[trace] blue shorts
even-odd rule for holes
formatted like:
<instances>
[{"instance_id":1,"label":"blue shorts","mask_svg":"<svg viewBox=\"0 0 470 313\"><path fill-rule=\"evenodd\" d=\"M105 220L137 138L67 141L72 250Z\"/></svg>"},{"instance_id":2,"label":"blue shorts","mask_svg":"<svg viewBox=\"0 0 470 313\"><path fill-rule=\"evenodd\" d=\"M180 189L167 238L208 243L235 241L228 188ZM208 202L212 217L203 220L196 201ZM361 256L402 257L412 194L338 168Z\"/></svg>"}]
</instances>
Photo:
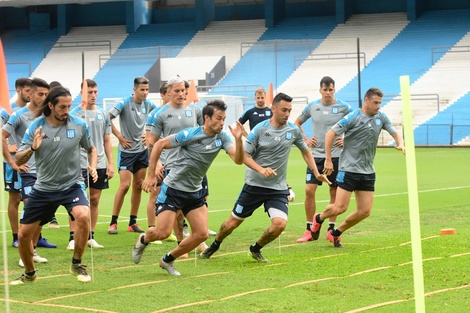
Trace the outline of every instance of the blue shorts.
<instances>
[{"instance_id":1,"label":"blue shorts","mask_svg":"<svg viewBox=\"0 0 470 313\"><path fill-rule=\"evenodd\" d=\"M177 190L168 186L164 183L162 183L160 191L156 201L156 215L165 210L170 210L177 213L177 210L181 210L184 216L185 215L190 212L190 211L206 205L206 199L204 189L202 189L196 192L186 192Z\"/></svg>"},{"instance_id":2,"label":"blue shorts","mask_svg":"<svg viewBox=\"0 0 470 313\"><path fill-rule=\"evenodd\" d=\"M327 176L330 182L332 182L333 183L329 186L332 187L337 187L336 178L338 173L339 159L338 157L334 157L336 158L332 158L333 167L334 171L328 176ZM322 182L317 180L313 173L309 167L307 167L306 176L306 184L316 184L320 186L322 185ZM325 158L315 158L315 162L319 173L322 173L324 166Z\"/></svg>"},{"instance_id":3,"label":"blue shorts","mask_svg":"<svg viewBox=\"0 0 470 313\"><path fill-rule=\"evenodd\" d=\"M57 208L61 205L65 207L72 220L75 220L71 212L73 207L82 205L89 206L89 202L85 190L85 186L77 184L67 190L56 192L44 192L33 188L25 205L20 220L20 224L31 224L40 220L40 225L47 224L55 214Z\"/></svg>"},{"instance_id":4,"label":"blue shorts","mask_svg":"<svg viewBox=\"0 0 470 313\"><path fill-rule=\"evenodd\" d=\"M205 192L205 196L207 196L209 195L208 182L207 175L204 175L203 179L202 180L202 188ZM164 172L164 177L166 177L169 173L171 169L165 169ZM162 182L158 183L157 182L157 186L161 186L162 184Z\"/></svg>"},{"instance_id":5,"label":"blue shorts","mask_svg":"<svg viewBox=\"0 0 470 313\"><path fill-rule=\"evenodd\" d=\"M87 169L82 169L82 176L84 180L85 186L87 188L88 188L90 184L90 188L101 190L110 188L109 187L108 178L106 173L106 169L97 169L98 178L96 182L93 182L93 178L92 177L88 175L88 173Z\"/></svg>"},{"instance_id":6,"label":"blue shorts","mask_svg":"<svg viewBox=\"0 0 470 313\"><path fill-rule=\"evenodd\" d=\"M245 184L233 208L232 213L236 216L242 218L246 218L252 215L255 210L264 204L265 212L270 208L274 208L280 210L288 215L288 201L287 197L289 193L288 189L282 190L275 190L266 188L250 186Z\"/></svg>"},{"instance_id":7,"label":"blue shorts","mask_svg":"<svg viewBox=\"0 0 470 313\"><path fill-rule=\"evenodd\" d=\"M23 186L21 190L21 196L23 200L29 198L29 194L30 194L37 179L37 178L36 174L30 173L22 173L21 176L22 180L22 184Z\"/></svg>"},{"instance_id":8,"label":"blue shorts","mask_svg":"<svg viewBox=\"0 0 470 313\"><path fill-rule=\"evenodd\" d=\"M356 190L363 191L375 191L375 183L376 177L375 173L369 174L361 174L342 171L339 171L338 175L336 180L339 187L347 191L351 192Z\"/></svg>"},{"instance_id":9,"label":"blue shorts","mask_svg":"<svg viewBox=\"0 0 470 313\"><path fill-rule=\"evenodd\" d=\"M17 171L13 170L9 163L3 162L4 174L4 181L5 191L10 192L21 192L22 186L21 174L20 176Z\"/></svg>"},{"instance_id":10,"label":"blue shorts","mask_svg":"<svg viewBox=\"0 0 470 313\"><path fill-rule=\"evenodd\" d=\"M141 152L137 153L129 153L121 151L118 152L118 170L128 170L134 173L143 168L148 168L149 164L149 158L147 148Z\"/></svg>"}]
</instances>

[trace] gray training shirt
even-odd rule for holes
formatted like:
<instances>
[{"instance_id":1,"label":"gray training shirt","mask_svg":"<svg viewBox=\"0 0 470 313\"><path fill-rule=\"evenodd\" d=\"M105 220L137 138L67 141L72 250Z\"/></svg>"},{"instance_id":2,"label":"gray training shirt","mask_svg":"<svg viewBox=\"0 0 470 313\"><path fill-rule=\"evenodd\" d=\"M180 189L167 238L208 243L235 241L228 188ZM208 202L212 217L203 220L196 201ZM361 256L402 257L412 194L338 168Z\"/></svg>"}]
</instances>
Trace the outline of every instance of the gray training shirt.
<instances>
[{"instance_id":1,"label":"gray training shirt","mask_svg":"<svg viewBox=\"0 0 470 313\"><path fill-rule=\"evenodd\" d=\"M295 124L288 122L285 126L278 128L273 126L268 119L256 125L248 136L244 146L245 151L253 158L256 163L263 167L269 167L277 170L277 175L267 178L255 171L247 167L245 177L245 182L247 185L273 189L276 190L286 190L287 186L286 182L287 166L292 144L297 146L302 151L309 149L304 141L300 130Z\"/></svg>"},{"instance_id":2,"label":"gray training shirt","mask_svg":"<svg viewBox=\"0 0 470 313\"><path fill-rule=\"evenodd\" d=\"M195 105L191 105L186 108L182 107L178 108L171 107L169 104L165 104L155 115L155 127L151 131L152 134L160 138L164 138L168 136L176 133L186 128L201 126L203 122L202 112L200 108ZM178 154L178 149L169 149L165 151L165 159L161 162L165 165L165 169L171 169L174 167Z\"/></svg>"},{"instance_id":3,"label":"gray training shirt","mask_svg":"<svg viewBox=\"0 0 470 313\"><path fill-rule=\"evenodd\" d=\"M93 146L90 137L88 128L84 120L69 114L67 122L56 127L53 127L47 123L44 116L42 116L33 121L26 131L21 145L19 151L25 150L32 146L34 137L34 132L41 126L41 134L46 134L39 148L33 153L36 157L37 175L37 180L34 185L34 188L40 191L47 192L63 191L68 189L75 184L83 184L83 179L80 164L80 146L88 150Z\"/></svg>"},{"instance_id":4,"label":"gray training shirt","mask_svg":"<svg viewBox=\"0 0 470 313\"><path fill-rule=\"evenodd\" d=\"M320 99L311 103L306 107L303 110L299 118L303 123L312 117L312 136L317 138L318 146L310 148L314 157L321 158L325 158L325 138L326 134L331 128L334 125L343 117L350 113L352 110L350 105L340 100L333 104L327 105L322 104ZM332 146L332 157L339 157L343 147Z\"/></svg>"},{"instance_id":5,"label":"gray training shirt","mask_svg":"<svg viewBox=\"0 0 470 313\"><path fill-rule=\"evenodd\" d=\"M202 126L200 127L185 129L177 133L169 136L171 145L178 152L177 159L178 166L171 170L163 182L170 187L177 190L187 192L195 192L202 189L202 180L209 168L221 149L228 151L234 144L226 132L222 131L221 133L214 136L210 136L205 133Z\"/></svg>"},{"instance_id":6,"label":"gray training shirt","mask_svg":"<svg viewBox=\"0 0 470 313\"><path fill-rule=\"evenodd\" d=\"M108 112L115 117L120 116L120 131L123 137L132 141L130 149L124 149L120 143L118 147L119 150L128 153L139 153L145 150L146 148L142 143L142 136L144 132L145 126L149 113L157 107L150 100L145 100L140 104L133 102L133 97L129 97L122 100L115 105L115 107Z\"/></svg>"},{"instance_id":7,"label":"gray training shirt","mask_svg":"<svg viewBox=\"0 0 470 313\"><path fill-rule=\"evenodd\" d=\"M384 113L379 111L376 115L372 116L365 115L359 108L340 120L332 129L336 134L340 135L344 133L344 148L339 160L339 170L355 173L364 174L370 174L375 173L374 162L379 134L383 128L392 136L397 132L389 119Z\"/></svg>"},{"instance_id":8,"label":"gray training shirt","mask_svg":"<svg viewBox=\"0 0 470 313\"><path fill-rule=\"evenodd\" d=\"M98 158L97 169L106 169L107 165L107 159L104 146L104 135L110 135L111 131L111 124L110 120L109 113L99 107L93 110L85 110L78 106L71 110L70 114L81 118L85 120L89 128L91 139L97 151ZM81 149L81 168L85 170L88 166L88 153L83 149Z\"/></svg>"}]
</instances>

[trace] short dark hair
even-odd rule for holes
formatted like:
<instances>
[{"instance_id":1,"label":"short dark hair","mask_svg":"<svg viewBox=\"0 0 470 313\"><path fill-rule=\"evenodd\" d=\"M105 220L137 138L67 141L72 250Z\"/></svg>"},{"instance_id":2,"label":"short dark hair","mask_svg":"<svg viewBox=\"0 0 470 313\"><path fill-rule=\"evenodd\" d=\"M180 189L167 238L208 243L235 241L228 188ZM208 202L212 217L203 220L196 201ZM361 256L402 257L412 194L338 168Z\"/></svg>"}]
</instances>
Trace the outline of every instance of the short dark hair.
<instances>
[{"instance_id":1,"label":"short dark hair","mask_svg":"<svg viewBox=\"0 0 470 313\"><path fill-rule=\"evenodd\" d=\"M97 85L97 84L94 80L90 79L86 79L87 85L89 87L96 87ZM83 80L80 86L81 88L82 90L83 88Z\"/></svg>"},{"instance_id":2,"label":"short dark hair","mask_svg":"<svg viewBox=\"0 0 470 313\"><path fill-rule=\"evenodd\" d=\"M335 80L328 76L324 76L321 80L320 83L320 87L322 87L324 83L327 87L328 86L332 85L335 86Z\"/></svg>"},{"instance_id":3,"label":"short dark hair","mask_svg":"<svg viewBox=\"0 0 470 313\"><path fill-rule=\"evenodd\" d=\"M59 82L57 81L53 81L49 83L50 87L51 88L62 86L63 85Z\"/></svg>"},{"instance_id":4,"label":"short dark hair","mask_svg":"<svg viewBox=\"0 0 470 313\"><path fill-rule=\"evenodd\" d=\"M62 86L58 86L51 89L44 101L42 107L39 108L36 113L36 117L41 116L39 115L44 114L44 116L48 116L51 114L51 110L48 105L48 103L50 103L54 106L58 103L59 99L59 97L62 97L71 96L71 95L70 91L66 88Z\"/></svg>"},{"instance_id":5,"label":"short dark hair","mask_svg":"<svg viewBox=\"0 0 470 313\"><path fill-rule=\"evenodd\" d=\"M167 82L166 82L162 84L159 90L160 94L166 95L165 94L167 93L169 86Z\"/></svg>"},{"instance_id":6,"label":"short dark hair","mask_svg":"<svg viewBox=\"0 0 470 313\"><path fill-rule=\"evenodd\" d=\"M134 83L134 87L136 87L141 84L147 84L148 86L149 82L149 81L146 77L140 76L136 77L135 76Z\"/></svg>"},{"instance_id":7,"label":"short dark hair","mask_svg":"<svg viewBox=\"0 0 470 313\"><path fill-rule=\"evenodd\" d=\"M274 97L272 105L276 105L280 103L282 101L292 102L293 98L283 93L279 93Z\"/></svg>"},{"instance_id":8,"label":"short dark hair","mask_svg":"<svg viewBox=\"0 0 470 313\"><path fill-rule=\"evenodd\" d=\"M15 82L15 89L19 88L30 87L31 87L32 83L32 80L29 78L18 78Z\"/></svg>"},{"instance_id":9,"label":"short dark hair","mask_svg":"<svg viewBox=\"0 0 470 313\"><path fill-rule=\"evenodd\" d=\"M34 90L38 87L40 87L45 88L49 90L50 89L50 85L44 80L40 78L33 78L32 80L31 89Z\"/></svg>"},{"instance_id":10,"label":"short dark hair","mask_svg":"<svg viewBox=\"0 0 470 313\"><path fill-rule=\"evenodd\" d=\"M383 97L383 93L380 89L375 87L371 87L366 91L365 96L364 98L368 98L369 100L372 96L376 95L380 97Z\"/></svg>"},{"instance_id":11,"label":"short dark hair","mask_svg":"<svg viewBox=\"0 0 470 313\"><path fill-rule=\"evenodd\" d=\"M185 89L188 89L190 86L189 82L185 80L184 81Z\"/></svg>"},{"instance_id":12,"label":"short dark hair","mask_svg":"<svg viewBox=\"0 0 470 313\"><path fill-rule=\"evenodd\" d=\"M212 117L214 113L215 109L225 112L227 108L227 106L224 101L220 100L213 100L209 102L203 107L202 113L205 118L206 114L207 116Z\"/></svg>"}]
</instances>

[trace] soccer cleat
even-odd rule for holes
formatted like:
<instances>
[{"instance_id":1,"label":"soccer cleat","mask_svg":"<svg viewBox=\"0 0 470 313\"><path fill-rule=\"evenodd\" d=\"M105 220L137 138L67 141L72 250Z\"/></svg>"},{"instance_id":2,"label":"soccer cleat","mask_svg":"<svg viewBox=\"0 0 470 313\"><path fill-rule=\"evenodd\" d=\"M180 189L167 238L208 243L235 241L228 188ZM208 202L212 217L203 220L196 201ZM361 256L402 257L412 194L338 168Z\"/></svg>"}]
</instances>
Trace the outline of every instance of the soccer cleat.
<instances>
[{"instance_id":1,"label":"soccer cleat","mask_svg":"<svg viewBox=\"0 0 470 313\"><path fill-rule=\"evenodd\" d=\"M70 240L66 249L70 251L73 251L75 247L74 242L74 240Z\"/></svg>"},{"instance_id":2,"label":"soccer cleat","mask_svg":"<svg viewBox=\"0 0 470 313\"><path fill-rule=\"evenodd\" d=\"M183 226L183 235L184 237L188 237L190 235L189 230L187 226Z\"/></svg>"},{"instance_id":3,"label":"soccer cleat","mask_svg":"<svg viewBox=\"0 0 470 313\"><path fill-rule=\"evenodd\" d=\"M260 251L258 252L253 252L250 250L248 250L248 254L254 259L259 262L268 263L269 261L263 257L263 256Z\"/></svg>"},{"instance_id":4,"label":"soccer cleat","mask_svg":"<svg viewBox=\"0 0 470 313\"><path fill-rule=\"evenodd\" d=\"M20 277L10 282L10 285L19 285L33 283L37 281L38 279L37 275L35 274L31 276L29 275L23 274Z\"/></svg>"},{"instance_id":5,"label":"soccer cleat","mask_svg":"<svg viewBox=\"0 0 470 313\"><path fill-rule=\"evenodd\" d=\"M313 220L313 224L311 230L311 235L313 240L318 240L322 224L317 222L316 217L320 215L319 213L317 214L315 214Z\"/></svg>"},{"instance_id":6,"label":"soccer cleat","mask_svg":"<svg viewBox=\"0 0 470 313\"><path fill-rule=\"evenodd\" d=\"M313 241L312 235L310 230L306 230L302 236L298 239L297 240L298 243L308 242L309 241Z\"/></svg>"},{"instance_id":7,"label":"soccer cleat","mask_svg":"<svg viewBox=\"0 0 470 313\"><path fill-rule=\"evenodd\" d=\"M49 243L46 238L40 238L38 241L36 246L38 247L49 248L55 248L58 246L55 244Z\"/></svg>"},{"instance_id":8,"label":"soccer cleat","mask_svg":"<svg viewBox=\"0 0 470 313\"><path fill-rule=\"evenodd\" d=\"M339 248L343 248L343 245L341 243L341 238L340 236L334 237L331 231L330 230L327 234L328 240L334 244L334 247Z\"/></svg>"},{"instance_id":9,"label":"soccer cleat","mask_svg":"<svg viewBox=\"0 0 470 313\"><path fill-rule=\"evenodd\" d=\"M161 245L163 242L159 240L154 241L150 242L150 244L156 244Z\"/></svg>"},{"instance_id":10,"label":"soccer cleat","mask_svg":"<svg viewBox=\"0 0 470 313\"><path fill-rule=\"evenodd\" d=\"M117 223L113 224L111 224L108 228L108 234L118 234Z\"/></svg>"},{"instance_id":11,"label":"soccer cleat","mask_svg":"<svg viewBox=\"0 0 470 313\"><path fill-rule=\"evenodd\" d=\"M33 256L33 261L37 263L47 263L48 261L47 259L40 256L40 254L39 256L35 250ZM20 267L24 267L24 264L21 258L20 259L18 264Z\"/></svg>"},{"instance_id":12,"label":"soccer cleat","mask_svg":"<svg viewBox=\"0 0 470 313\"><path fill-rule=\"evenodd\" d=\"M18 248L18 243L19 245L18 240L18 239L14 240L12 242L12 247L14 248Z\"/></svg>"},{"instance_id":13,"label":"soccer cleat","mask_svg":"<svg viewBox=\"0 0 470 313\"><path fill-rule=\"evenodd\" d=\"M130 232L145 233L145 231L144 230L140 228L138 224L132 224L134 225L129 225L127 229L129 233Z\"/></svg>"},{"instance_id":14,"label":"soccer cleat","mask_svg":"<svg viewBox=\"0 0 470 313\"><path fill-rule=\"evenodd\" d=\"M172 233L169 237L165 239L165 241L176 242L178 241L176 236Z\"/></svg>"},{"instance_id":15,"label":"soccer cleat","mask_svg":"<svg viewBox=\"0 0 470 313\"><path fill-rule=\"evenodd\" d=\"M199 244L197 248L196 248L198 252L202 253L203 252L208 248L209 248L205 242L201 242L203 243Z\"/></svg>"},{"instance_id":16,"label":"soccer cleat","mask_svg":"<svg viewBox=\"0 0 470 313\"><path fill-rule=\"evenodd\" d=\"M208 229L208 235L211 236L216 236L216 232L212 230Z\"/></svg>"},{"instance_id":17,"label":"soccer cleat","mask_svg":"<svg viewBox=\"0 0 470 313\"><path fill-rule=\"evenodd\" d=\"M47 227L54 229L59 229L60 227L57 221L58 220L53 219L55 220L50 221L49 226Z\"/></svg>"},{"instance_id":18,"label":"soccer cleat","mask_svg":"<svg viewBox=\"0 0 470 313\"><path fill-rule=\"evenodd\" d=\"M86 271L86 266L81 264L72 264L70 268L70 273L77 277L77 280L84 283L87 283L91 281L91 277Z\"/></svg>"},{"instance_id":19,"label":"soccer cleat","mask_svg":"<svg viewBox=\"0 0 470 313\"><path fill-rule=\"evenodd\" d=\"M87 245L91 248L98 249L104 248L105 247L97 243L95 239L90 239L87 241Z\"/></svg>"},{"instance_id":20,"label":"soccer cleat","mask_svg":"<svg viewBox=\"0 0 470 313\"><path fill-rule=\"evenodd\" d=\"M213 245L209 246L206 250L201 253L200 252L199 258L202 259L209 259L218 249L213 248Z\"/></svg>"},{"instance_id":21,"label":"soccer cleat","mask_svg":"<svg viewBox=\"0 0 470 313\"><path fill-rule=\"evenodd\" d=\"M326 234L326 239L329 240L328 235L329 232L333 230L334 230L334 224L329 224Z\"/></svg>"},{"instance_id":22,"label":"soccer cleat","mask_svg":"<svg viewBox=\"0 0 470 313\"><path fill-rule=\"evenodd\" d=\"M162 257L159 262L159 266L167 271L169 275L174 276L179 276L181 275L176 269L174 266L174 262L170 262L168 263L164 261L163 262L163 257Z\"/></svg>"},{"instance_id":23,"label":"soccer cleat","mask_svg":"<svg viewBox=\"0 0 470 313\"><path fill-rule=\"evenodd\" d=\"M146 235L145 234L141 234L138 238L136 243L133 248L132 254L132 258L133 262L137 264L140 263L141 259L147 245L146 245L141 242L141 238Z\"/></svg>"}]
</instances>

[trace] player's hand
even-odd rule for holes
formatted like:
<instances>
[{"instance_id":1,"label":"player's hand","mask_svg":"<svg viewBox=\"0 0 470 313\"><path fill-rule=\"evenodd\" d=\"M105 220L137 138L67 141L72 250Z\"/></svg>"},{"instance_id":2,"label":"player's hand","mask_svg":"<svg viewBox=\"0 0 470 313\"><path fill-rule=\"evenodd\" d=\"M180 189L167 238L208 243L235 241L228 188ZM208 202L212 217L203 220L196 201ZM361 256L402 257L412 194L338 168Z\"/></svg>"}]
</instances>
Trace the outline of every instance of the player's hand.
<instances>
[{"instance_id":1,"label":"player's hand","mask_svg":"<svg viewBox=\"0 0 470 313\"><path fill-rule=\"evenodd\" d=\"M325 182L329 184L330 185L332 184L329 180L327 176L324 174L318 174L317 176L316 174L316 179L319 181Z\"/></svg>"},{"instance_id":2,"label":"player's hand","mask_svg":"<svg viewBox=\"0 0 470 313\"><path fill-rule=\"evenodd\" d=\"M344 143L344 138L345 137L339 136L335 138L334 142L334 146L339 147L343 147Z\"/></svg>"},{"instance_id":3,"label":"player's hand","mask_svg":"<svg viewBox=\"0 0 470 313\"><path fill-rule=\"evenodd\" d=\"M141 135L141 142L143 146L146 146L147 142L146 140L146 136L145 135Z\"/></svg>"},{"instance_id":4,"label":"player's hand","mask_svg":"<svg viewBox=\"0 0 470 313\"><path fill-rule=\"evenodd\" d=\"M107 176L108 180L112 179L114 176L114 164L108 164L106 171Z\"/></svg>"},{"instance_id":5,"label":"player's hand","mask_svg":"<svg viewBox=\"0 0 470 313\"><path fill-rule=\"evenodd\" d=\"M31 146L32 149L35 150L39 149L40 145L41 146L43 138L45 137L45 134L41 134L42 126L39 126L35 131L33 137L33 142Z\"/></svg>"},{"instance_id":6,"label":"player's hand","mask_svg":"<svg viewBox=\"0 0 470 313\"><path fill-rule=\"evenodd\" d=\"M333 168L333 164L331 160L329 160L325 159L324 166L322 174L328 176L332 174L334 170Z\"/></svg>"},{"instance_id":7,"label":"player's hand","mask_svg":"<svg viewBox=\"0 0 470 313\"><path fill-rule=\"evenodd\" d=\"M258 172L266 178L273 176L277 176L277 171L278 170L267 167L269 168L260 168L262 169Z\"/></svg>"},{"instance_id":8,"label":"player's hand","mask_svg":"<svg viewBox=\"0 0 470 313\"><path fill-rule=\"evenodd\" d=\"M228 127L232 134L236 139L238 139L242 138L244 132L244 128L242 124L237 120L233 127L232 125L228 125Z\"/></svg>"},{"instance_id":9,"label":"player's hand","mask_svg":"<svg viewBox=\"0 0 470 313\"><path fill-rule=\"evenodd\" d=\"M155 188L156 188L156 184L157 182L155 178L151 178L147 177L142 184L142 190L143 190L148 193L150 191Z\"/></svg>"},{"instance_id":10,"label":"player's hand","mask_svg":"<svg viewBox=\"0 0 470 313\"><path fill-rule=\"evenodd\" d=\"M312 137L308 140L307 145L307 146L312 147L317 147L318 145L318 139L316 137Z\"/></svg>"},{"instance_id":11,"label":"player's hand","mask_svg":"<svg viewBox=\"0 0 470 313\"><path fill-rule=\"evenodd\" d=\"M88 166L88 171L90 175L92 178L93 182L96 182L98 179L98 174L96 168L94 168L90 166Z\"/></svg>"},{"instance_id":12,"label":"player's hand","mask_svg":"<svg viewBox=\"0 0 470 313\"><path fill-rule=\"evenodd\" d=\"M165 176L164 177L165 166L163 165L157 165L155 172L156 181L158 182L162 182Z\"/></svg>"},{"instance_id":13,"label":"player's hand","mask_svg":"<svg viewBox=\"0 0 470 313\"><path fill-rule=\"evenodd\" d=\"M133 141L131 140L127 140L126 138L122 137L123 138L119 138L119 142L124 149L128 149L132 147L132 145Z\"/></svg>"},{"instance_id":14,"label":"player's hand","mask_svg":"<svg viewBox=\"0 0 470 313\"><path fill-rule=\"evenodd\" d=\"M406 154L405 146L403 145L397 145L395 148L395 149L400 150L404 153L402 154Z\"/></svg>"}]
</instances>

